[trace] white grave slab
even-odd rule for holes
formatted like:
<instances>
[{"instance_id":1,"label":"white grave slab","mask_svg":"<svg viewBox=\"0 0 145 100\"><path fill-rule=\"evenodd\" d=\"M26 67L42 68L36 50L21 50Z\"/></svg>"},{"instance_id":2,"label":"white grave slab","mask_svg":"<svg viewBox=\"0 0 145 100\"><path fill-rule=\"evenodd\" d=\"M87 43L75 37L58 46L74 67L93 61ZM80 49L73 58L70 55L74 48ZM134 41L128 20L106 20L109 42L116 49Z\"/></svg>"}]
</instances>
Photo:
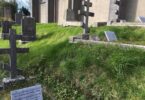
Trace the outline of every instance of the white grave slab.
<instances>
[{"instance_id":1,"label":"white grave slab","mask_svg":"<svg viewBox=\"0 0 145 100\"><path fill-rule=\"evenodd\" d=\"M145 17L141 16L138 17L138 18L141 23L145 23Z\"/></svg>"},{"instance_id":2,"label":"white grave slab","mask_svg":"<svg viewBox=\"0 0 145 100\"><path fill-rule=\"evenodd\" d=\"M11 100L43 100L42 93L42 89L41 85L38 85L30 87L17 90L11 91Z\"/></svg>"},{"instance_id":3,"label":"white grave slab","mask_svg":"<svg viewBox=\"0 0 145 100\"><path fill-rule=\"evenodd\" d=\"M111 42L112 41L117 41L117 38L114 32L110 31L105 31L105 35L107 39L107 41Z\"/></svg>"}]
</instances>

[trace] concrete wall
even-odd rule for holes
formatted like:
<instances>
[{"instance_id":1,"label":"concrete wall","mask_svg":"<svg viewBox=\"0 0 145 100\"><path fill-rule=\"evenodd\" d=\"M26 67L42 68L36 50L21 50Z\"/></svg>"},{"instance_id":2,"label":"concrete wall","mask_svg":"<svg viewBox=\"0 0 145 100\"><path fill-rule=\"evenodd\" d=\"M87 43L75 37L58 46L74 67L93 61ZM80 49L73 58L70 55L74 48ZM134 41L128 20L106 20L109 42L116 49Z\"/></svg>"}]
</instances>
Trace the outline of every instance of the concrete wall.
<instances>
[{"instance_id":1,"label":"concrete wall","mask_svg":"<svg viewBox=\"0 0 145 100\"><path fill-rule=\"evenodd\" d=\"M62 25L69 22L70 24L70 21L66 21L66 14L68 7L68 1L70 0L63 0L63 3L62 0L56 0L58 3L58 10L59 11L53 10L57 8L54 8L52 9L53 4L48 4L50 0L41 0L46 3L44 3L40 4L40 13L40 19L39 19L41 23L45 23L52 22L50 21L54 19L50 19L54 17L53 16L56 18L57 16L57 19L56 19L59 25ZM136 21L138 16L145 16L145 0L122 0L123 3L121 9L121 18L126 20L129 21ZM95 16L89 18L89 24L92 25L93 25L98 22L107 22L110 18L110 4L111 0L90 0L93 4L93 5L90 9L90 11L95 13ZM72 23L81 25L77 22L81 22L77 20L78 21L72 22ZM35 10L35 14L37 12L39 12L38 10ZM52 11L56 11L55 13Z\"/></svg>"},{"instance_id":2,"label":"concrete wall","mask_svg":"<svg viewBox=\"0 0 145 100\"><path fill-rule=\"evenodd\" d=\"M125 15L125 20L130 21L134 21L136 17L137 8L138 4L139 3L137 2L141 0L128 0L124 1L124 5L126 5L126 9L124 9L125 14L124 17Z\"/></svg>"},{"instance_id":3,"label":"concrete wall","mask_svg":"<svg viewBox=\"0 0 145 100\"><path fill-rule=\"evenodd\" d=\"M31 16L35 18L36 22L39 22L40 20L40 5L39 0L31 0L30 3L31 8L29 9L31 9L30 13L31 11Z\"/></svg>"},{"instance_id":4,"label":"concrete wall","mask_svg":"<svg viewBox=\"0 0 145 100\"><path fill-rule=\"evenodd\" d=\"M10 7L4 7L4 19L7 20L12 20L12 12Z\"/></svg>"},{"instance_id":5,"label":"concrete wall","mask_svg":"<svg viewBox=\"0 0 145 100\"><path fill-rule=\"evenodd\" d=\"M63 0L63 2L60 0L58 2L59 7L58 8L58 24L60 25L64 25L62 24L66 23L66 14L68 7L68 0Z\"/></svg>"},{"instance_id":6,"label":"concrete wall","mask_svg":"<svg viewBox=\"0 0 145 100\"><path fill-rule=\"evenodd\" d=\"M109 9L110 5L109 7L110 3L110 0L90 0L93 4L93 5L90 9L90 11L95 13L95 16L94 17L90 17L90 21L89 19L90 23L91 25L92 23L92 25L97 22L107 22L109 17Z\"/></svg>"},{"instance_id":7,"label":"concrete wall","mask_svg":"<svg viewBox=\"0 0 145 100\"><path fill-rule=\"evenodd\" d=\"M107 22L109 17L109 9L110 5L109 7L110 1L111 0L92 0L90 1L94 4L93 5L90 9L90 11L95 13L95 16L94 17L90 17L89 20L89 24L92 25L93 25L97 22ZM59 12L60 12L58 15L58 23L59 25L63 25L63 24L67 23L66 18L66 12L68 8L68 0L63 0L63 2L60 2L59 0L59 6L60 4L59 8ZM80 25L80 24L76 22L72 22L72 23L76 23Z\"/></svg>"},{"instance_id":8,"label":"concrete wall","mask_svg":"<svg viewBox=\"0 0 145 100\"><path fill-rule=\"evenodd\" d=\"M42 3L40 5L40 22L43 23L48 23L48 0L42 0Z\"/></svg>"},{"instance_id":9,"label":"concrete wall","mask_svg":"<svg viewBox=\"0 0 145 100\"><path fill-rule=\"evenodd\" d=\"M123 2L123 4L121 4L125 7L122 9L122 19L123 17L126 21L130 22L134 22L137 21L137 17L140 16L145 16L145 0L122 0Z\"/></svg>"},{"instance_id":10,"label":"concrete wall","mask_svg":"<svg viewBox=\"0 0 145 100\"><path fill-rule=\"evenodd\" d=\"M136 21L137 19L137 17L140 16L144 16L145 18L145 0L137 0L138 2L137 6L137 10L135 18Z\"/></svg>"}]
</instances>

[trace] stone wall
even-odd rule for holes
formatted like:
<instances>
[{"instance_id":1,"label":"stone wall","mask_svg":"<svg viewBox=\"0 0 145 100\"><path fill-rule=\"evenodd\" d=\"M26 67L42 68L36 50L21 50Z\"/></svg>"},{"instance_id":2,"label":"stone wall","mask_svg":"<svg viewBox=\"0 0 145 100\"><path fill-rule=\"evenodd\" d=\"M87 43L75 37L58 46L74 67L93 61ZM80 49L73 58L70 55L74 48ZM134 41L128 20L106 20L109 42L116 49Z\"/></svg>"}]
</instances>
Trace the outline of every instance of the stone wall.
<instances>
[{"instance_id":1,"label":"stone wall","mask_svg":"<svg viewBox=\"0 0 145 100\"><path fill-rule=\"evenodd\" d=\"M107 22L109 17L109 6L110 0L92 0L90 1L94 4L93 5L90 9L90 11L95 13L95 16L94 17L90 17L89 20L89 24L92 25L93 25L98 22ZM68 0L63 0L63 2L60 2L59 0L59 9L58 20L58 24L60 25L64 25L62 24L67 23L66 18L66 12L68 8ZM76 23L78 25L76 26L81 25L75 21L72 21L72 23Z\"/></svg>"},{"instance_id":2,"label":"stone wall","mask_svg":"<svg viewBox=\"0 0 145 100\"><path fill-rule=\"evenodd\" d=\"M40 5L40 13L39 15L40 19L39 19L41 23L56 22L60 25L64 25L63 24L72 22L73 24L80 25L80 21L82 20L79 21L80 18L77 16L78 17L77 20L71 21L67 21L67 12L69 4L68 1L70 0L55 0L55 2L53 2L50 0L42 0L42 3ZM120 0L122 1L122 5L120 7L120 14L119 18L122 19L126 20L130 22L132 22L136 21L138 16L145 16L145 0ZM114 0L90 0L93 4L93 5L90 9L90 11L95 13L95 16L89 18L89 23L90 25L94 25L98 22L106 22L113 18L113 16L111 14L112 9L110 9L111 4L112 3L110 2ZM39 12L37 9L35 12ZM77 11L74 12L77 13ZM55 3L56 2L58 3Z\"/></svg>"},{"instance_id":3,"label":"stone wall","mask_svg":"<svg viewBox=\"0 0 145 100\"><path fill-rule=\"evenodd\" d=\"M48 23L48 0L42 0L41 4L40 5L40 22L43 23Z\"/></svg>"},{"instance_id":4,"label":"stone wall","mask_svg":"<svg viewBox=\"0 0 145 100\"><path fill-rule=\"evenodd\" d=\"M31 11L29 12L31 12L31 16L35 18L36 22L39 22L40 20L40 4L39 0L31 0L30 3L31 7Z\"/></svg>"},{"instance_id":5,"label":"stone wall","mask_svg":"<svg viewBox=\"0 0 145 100\"><path fill-rule=\"evenodd\" d=\"M66 14L68 6L68 0L63 0L63 3L62 0L59 0L58 3L59 7L58 8L58 24L60 25L64 25L62 24L66 23Z\"/></svg>"},{"instance_id":6,"label":"stone wall","mask_svg":"<svg viewBox=\"0 0 145 100\"><path fill-rule=\"evenodd\" d=\"M144 7L145 3L145 0L122 0L123 2L123 4L121 4L125 7L121 7L122 9L122 16L120 17L124 18L127 22L133 22L137 21L137 17L140 16L145 16L145 5Z\"/></svg>"},{"instance_id":7,"label":"stone wall","mask_svg":"<svg viewBox=\"0 0 145 100\"><path fill-rule=\"evenodd\" d=\"M95 24L97 22L107 22L109 18L109 9L110 5L109 7L110 3L110 0L90 0L93 4L93 5L90 9L90 11L95 13L95 16L94 17L90 17L90 21L89 19L91 25Z\"/></svg>"},{"instance_id":8,"label":"stone wall","mask_svg":"<svg viewBox=\"0 0 145 100\"><path fill-rule=\"evenodd\" d=\"M138 0L137 11L136 10L136 15L134 20L137 20L137 17L140 16L144 16L145 18L145 0Z\"/></svg>"}]
</instances>

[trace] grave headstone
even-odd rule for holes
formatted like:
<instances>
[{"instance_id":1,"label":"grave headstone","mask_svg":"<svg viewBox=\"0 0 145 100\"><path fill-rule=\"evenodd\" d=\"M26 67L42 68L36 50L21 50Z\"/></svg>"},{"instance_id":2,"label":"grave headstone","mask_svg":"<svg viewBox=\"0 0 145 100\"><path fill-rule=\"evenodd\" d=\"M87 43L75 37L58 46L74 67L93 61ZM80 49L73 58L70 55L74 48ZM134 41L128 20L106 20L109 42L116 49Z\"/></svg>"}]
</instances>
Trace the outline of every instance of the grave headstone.
<instances>
[{"instance_id":1,"label":"grave headstone","mask_svg":"<svg viewBox=\"0 0 145 100\"><path fill-rule=\"evenodd\" d=\"M111 42L112 41L117 41L117 38L114 32L110 31L105 31L105 35L107 39L107 41Z\"/></svg>"},{"instance_id":2,"label":"grave headstone","mask_svg":"<svg viewBox=\"0 0 145 100\"><path fill-rule=\"evenodd\" d=\"M4 21L1 23L2 27L2 32L1 36L4 40L5 36L5 35L9 34L9 29L11 29L12 25L9 21Z\"/></svg>"},{"instance_id":3,"label":"grave headstone","mask_svg":"<svg viewBox=\"0 0 145 100\"><path fill-rule=\"evenodd\" d=\"M67 9L67 18L66 16L67 21L74 21L75 19L75 14L73 10L71 9Z\"/></svg>"},{"instance_id":4,"label":"grave headstone","mask_svg":"<svg viewBox=\"0 0 145 100\"><path fill-rule=\"evenodd\" d=\"M15 16L15 20L16 24L21 24L21 21L23 17L23 14L21 13L16 13Z\"/></svg>"},{"instance_id":5,"label":"grave headstone","mask_svg":"<svg viewBox=\"0 0 145 100\"><path fill-rule=\"evenodd\" d=\"M43 100L42 93L42 89L41 85L38 85L30 87L17 90L11 91L11 100Z\"/></svg>"},{"instance_id":6,"label":"grave headstone","mask_svg":"<svg viewBox=\"0 0 145 100\"><path fill-rule=\"evenodd\" d=\"M145 17L141 16L138 17L138 18L141 23L145 23Z\"/></svg>"},{"instance_id":7,"label":"grave headstone","mask_svg":"<svg viewBox=\"0 0 145 100\"><path fill-rule=\"evenodd\" d=\"M12 25L9 21L4 21L0 24L2 24L2 33L9 33L9 29L13 26Z\"/></svg>"},{"instance_id":8,"label":"grave headstone","mask_svg":"<svg viewBox=\"0 0 145 100\"><path fill-rule=\"evenodd\" d=\"M32 41L36 39L36 23L34 18L30 17L24 17L22 20L22 33L23 37L25 37L24 41Z\"/></svg>"}]
</instances>

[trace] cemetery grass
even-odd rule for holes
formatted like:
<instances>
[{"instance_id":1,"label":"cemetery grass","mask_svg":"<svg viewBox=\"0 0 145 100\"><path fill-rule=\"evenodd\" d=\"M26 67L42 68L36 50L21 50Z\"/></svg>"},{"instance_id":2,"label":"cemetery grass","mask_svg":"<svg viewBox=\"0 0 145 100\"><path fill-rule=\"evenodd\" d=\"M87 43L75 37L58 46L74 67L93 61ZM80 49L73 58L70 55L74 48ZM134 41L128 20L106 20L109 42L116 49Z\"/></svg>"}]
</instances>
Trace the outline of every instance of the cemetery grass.
<instances>
[{"instance_id":1,"label":"cemetery grass","mask_svg":"<svg viewBox=\"0 0 145 100\"><path fill-rule=\"evenodd\" d=\"M35 82L42 84L44 93L44 99L47 100L55 99L58 100L98 100L103 99L120 100L144 100L145 98L145 51L140 49L130 48L121 48L116 46L94 45L77 43L79 44L69 44L68 41L69 36L77 35L82 32L81 28L77 27L62 27L55 24L37 24L37 31L38 37L37 41L23 45L18 43L19 47L23 46L24 47L29 47L31 51L27 54L18 54L18 66L22 66L20 68L24 70L26 76L36 76ZM104 36L102 32L108 30L117 32L117 36L121 36L120 41L124 41L126 42L128 38L135 43L137 43L144 40L145 29L141 28L121 27L102 27L98 28L91 28L91 34L95 33L103 40L105 40ZM0 93L0 98L8 97L9 91ZM6 42L0 41L0 47L7 47ZM0 56L0 60L7 62L7 56ZM5 74L1 71L0 77L1 79ZM20 32L20 27L13 27L16 28L18 33ZM22 83L17 86L22 87ZM139 35L142 34L142 37ZM132 33L133 35L129 35Z\"/></svg>"}]
</instances>

